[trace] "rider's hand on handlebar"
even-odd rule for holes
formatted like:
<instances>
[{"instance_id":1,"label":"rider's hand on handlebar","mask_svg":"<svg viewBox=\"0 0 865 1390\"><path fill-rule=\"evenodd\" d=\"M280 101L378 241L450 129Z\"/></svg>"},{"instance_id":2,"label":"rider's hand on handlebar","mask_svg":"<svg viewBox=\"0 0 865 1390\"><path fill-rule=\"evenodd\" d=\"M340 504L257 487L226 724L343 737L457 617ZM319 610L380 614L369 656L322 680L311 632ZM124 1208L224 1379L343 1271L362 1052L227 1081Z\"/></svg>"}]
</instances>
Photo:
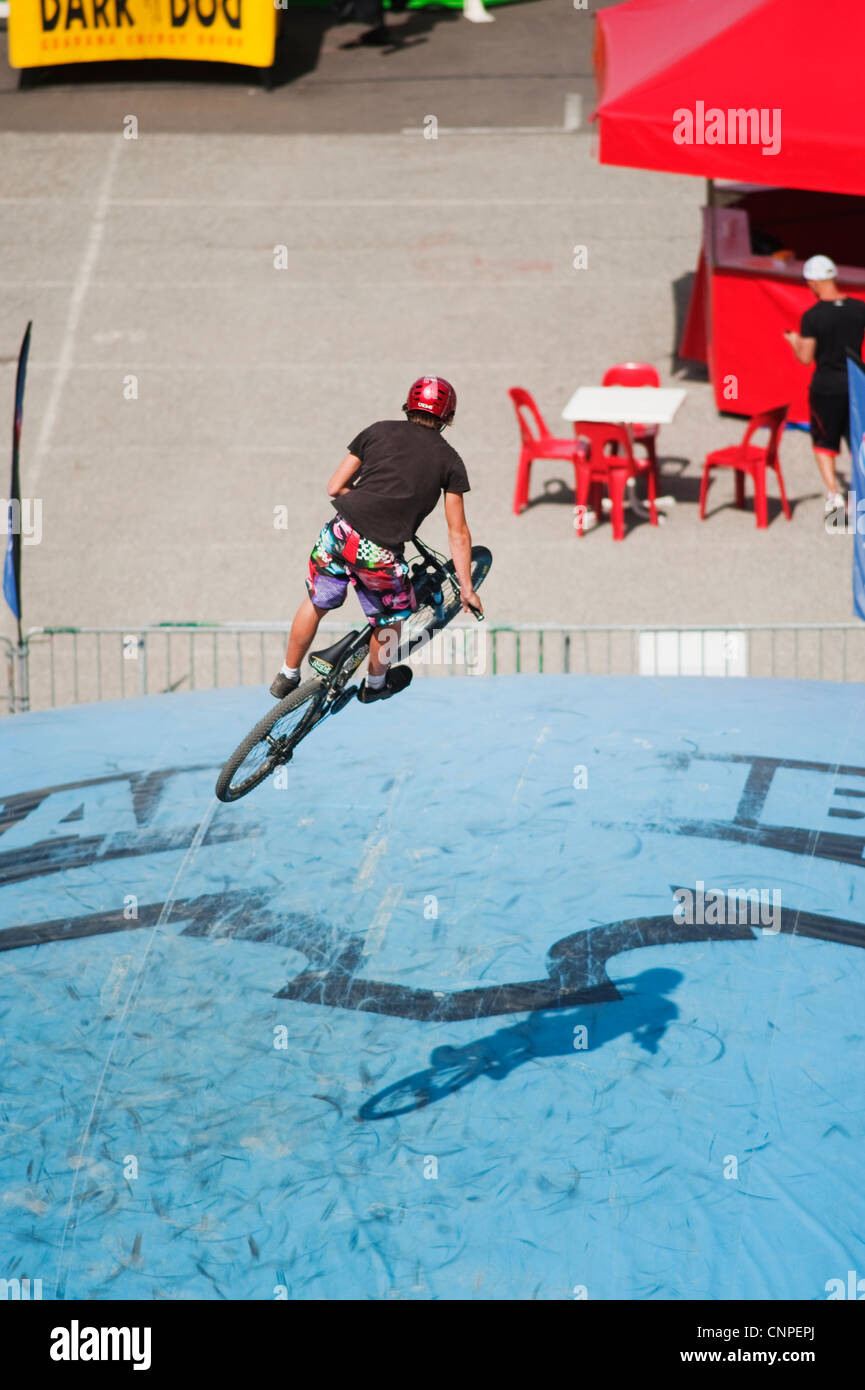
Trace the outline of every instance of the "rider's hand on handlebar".
<instances>
[{"instance_id":1,"label":"rider's hand on handlebar","mask_svg":"<svg viewBox=\"0 0 865 1390\"><path fill-rule=\"evenodd\" d=\"M460 587L460 596L463 612L472 612L474 609L475 616L479 618L483 616L483 607L480 598L474 590L467 589Z\"/></svg>"}]
</instances>

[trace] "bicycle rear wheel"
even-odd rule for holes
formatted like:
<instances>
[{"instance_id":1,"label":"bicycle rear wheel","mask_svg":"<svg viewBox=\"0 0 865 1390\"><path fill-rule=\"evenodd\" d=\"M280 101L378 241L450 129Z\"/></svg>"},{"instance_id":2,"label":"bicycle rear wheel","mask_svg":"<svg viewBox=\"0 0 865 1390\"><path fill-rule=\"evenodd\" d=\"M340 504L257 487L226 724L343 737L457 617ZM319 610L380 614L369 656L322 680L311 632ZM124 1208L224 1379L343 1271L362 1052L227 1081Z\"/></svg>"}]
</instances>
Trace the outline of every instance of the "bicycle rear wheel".
<instances>
[{"instance_id":1,"label":"bicycle rear wheel","mask_svg":"<svg viewBox=\"0 0 865 1390\"><path fill-rule=\"evenodd\" d=\"M427 573L423 574L415 588L418 604L417 610L402 622L397 660L405 660L424 645L435 632L442 629L460 613L462 608L459 592L459 586L452 559L443 565L444 576L439 580ZM471 553L472 586L477 591L491 567L492 555L487 547L473 545ZM432 601L433 592L440 583L442 602L438 609Z\"/></svg>"},{"instance_id":2,"label":"bicycle rear wheel","mask_svg":"<svg viewBox=\"0 0 865 1390\"><path fill-rule=\"evenodd\" d=\"M263 719L259 721L226 762L217 779L216 795L222 802L232 802L246 795L267 778L276 767L288 761L294 748L316 723L314 699L323 691L324 682L318 677L304 683L284 699L276 704Z\"/></svg>"}]
</instances>

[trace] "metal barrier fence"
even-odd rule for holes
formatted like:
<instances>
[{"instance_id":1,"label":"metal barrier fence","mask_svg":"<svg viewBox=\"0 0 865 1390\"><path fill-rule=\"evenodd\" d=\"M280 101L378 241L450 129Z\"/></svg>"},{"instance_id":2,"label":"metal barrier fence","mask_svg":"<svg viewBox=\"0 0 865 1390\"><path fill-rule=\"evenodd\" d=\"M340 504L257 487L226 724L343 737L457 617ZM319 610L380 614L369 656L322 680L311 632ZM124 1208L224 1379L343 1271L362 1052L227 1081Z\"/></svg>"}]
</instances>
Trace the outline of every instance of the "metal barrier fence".
<instances>
[{"instance_id":1,"label":"metal barrier fence","mask_svg":"<svg viewBox=\"0 0 865 1390\"><path fill-rule=\"evenodd\" d=\"M865 682L865 623L829 624L738 625L729 627L612 625L453 624L410 658L418 676L526 674L753 676ZM136 627L51 627L30 629L21 647L5 638L8 712L175 691L268 683L281 663L288 627L283 623L165 624ZM350 626L324 622L320 630L335 637L350 630Z\"/></svg>"}]
</instances>

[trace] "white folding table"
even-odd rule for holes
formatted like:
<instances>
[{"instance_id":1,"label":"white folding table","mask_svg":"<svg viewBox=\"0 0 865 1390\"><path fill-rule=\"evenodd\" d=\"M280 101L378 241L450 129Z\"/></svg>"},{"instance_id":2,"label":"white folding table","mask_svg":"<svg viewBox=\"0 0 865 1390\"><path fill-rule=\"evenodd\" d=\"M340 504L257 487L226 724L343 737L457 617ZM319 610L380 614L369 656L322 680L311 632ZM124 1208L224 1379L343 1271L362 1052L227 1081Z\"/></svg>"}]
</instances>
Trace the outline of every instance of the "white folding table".
<instances>
[{"instance_id":1,"label":"white folding table","mask_svg":"<svg viewBox=\"0 0 865 1390\"><path fill-rule=\"evenodd\" d=\"M629 424L671 424L687 393L685 389L646 386L631 387L617 386L583 386L576 390L562 412L562 418L572 422L579 420Z\"/></svg>"},{"instance_id":2,"label":"white folding table","mask_svg":"<svg viewBox=\"0 0 865 1390\"><path fill-rule=\"evenodd\" d=\"M685 389L648 386L632 387L615 385L611 386L583 386L576 390L561 413L564 420L620 424L662 425L671 423L687 394ZM635 481L630 479L624 504L642 517L649 516L649 509L637 495ZM675 501L672 497L656 498L656 506L669 506Z\"/></svg>"}]
</instances>

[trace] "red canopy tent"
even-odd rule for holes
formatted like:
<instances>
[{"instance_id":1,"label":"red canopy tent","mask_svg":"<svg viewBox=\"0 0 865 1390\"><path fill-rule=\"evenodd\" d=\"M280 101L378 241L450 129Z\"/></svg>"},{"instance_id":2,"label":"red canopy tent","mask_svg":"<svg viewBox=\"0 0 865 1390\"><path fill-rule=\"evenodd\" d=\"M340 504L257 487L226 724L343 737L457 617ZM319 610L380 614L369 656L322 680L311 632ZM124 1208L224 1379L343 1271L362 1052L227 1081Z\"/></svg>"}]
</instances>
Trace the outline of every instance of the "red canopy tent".
<instances>
[{"instance_id":1,"label":"red canopy tent","mask_svg":"<svg viewBox=\"0 0 865 1390\"><path fill-rule=\"evenodd\" d=\"M801 261L817 251L842 259L853 243L862 250L839 278L852 293L865 299L865 205L846 199L820 203L819 193L865 196L865 103L862 53L865 48L865 5L855 0L691 0L630 0L597 14L595 63L600 96L597 112L600 162L683 173L765 187L818 191L794 207L787 193L787 215L776 217L787 262L756 254L742 242L742 225L726 217L727 248L718 254L719 209L709 210L695 292L680 350L683 355L708 361L719 408L749 414L793 397L792 419L806 420L807 370L796 366L780 332L797 326L802 312L813 301L801 279ZM747 231L748 198L743 190L738 206ZM728 377L737 381L737 395L722 394Z\"/></svg>"}]
</instances>

